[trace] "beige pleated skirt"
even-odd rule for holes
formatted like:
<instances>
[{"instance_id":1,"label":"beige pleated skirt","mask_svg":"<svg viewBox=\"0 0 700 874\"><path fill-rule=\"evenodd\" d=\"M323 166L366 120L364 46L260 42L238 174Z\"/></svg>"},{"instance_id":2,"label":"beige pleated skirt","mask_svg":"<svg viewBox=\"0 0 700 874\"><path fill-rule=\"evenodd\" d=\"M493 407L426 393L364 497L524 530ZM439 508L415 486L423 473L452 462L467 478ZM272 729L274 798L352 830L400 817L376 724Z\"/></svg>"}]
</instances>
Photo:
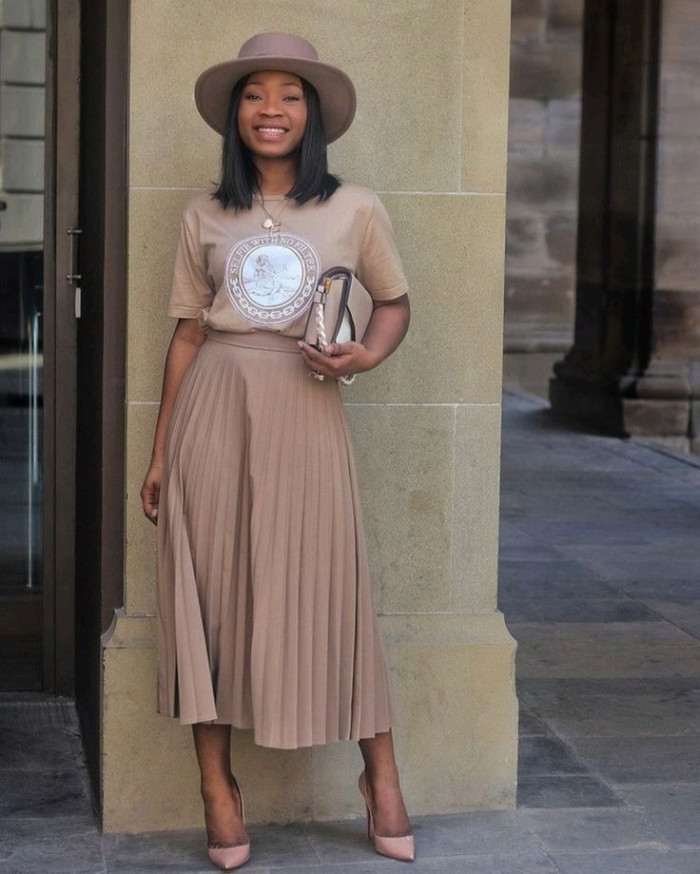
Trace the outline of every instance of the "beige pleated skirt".
<instances>
[{"instance_id":1,"label":"beige pleated skirt","mask_svg":"<svg viewBox=\"0 0 700 874\"><path fill-rule=\"evenodd\" d=\"M298 748L345 739L355 740L388 730L396 717L387 668L373 605L357 481L347 423L336 380L310 380L295 338L262 331L250 334L210 332L181 383L168 430L158 518L158 577L157 600L158 712L178 718L181 723L222 723L253 730L255 743L274 748Z\"/></svg>"}]
</instances>

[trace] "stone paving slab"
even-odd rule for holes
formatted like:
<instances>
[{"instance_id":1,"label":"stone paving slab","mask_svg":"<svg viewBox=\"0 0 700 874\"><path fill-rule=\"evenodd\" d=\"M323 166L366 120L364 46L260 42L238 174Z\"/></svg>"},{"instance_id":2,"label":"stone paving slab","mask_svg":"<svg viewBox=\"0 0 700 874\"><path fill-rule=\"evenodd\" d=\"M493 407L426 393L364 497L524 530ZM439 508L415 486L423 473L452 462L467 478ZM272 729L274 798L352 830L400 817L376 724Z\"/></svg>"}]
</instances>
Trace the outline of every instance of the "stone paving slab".
<instances>
[{"instance_id":1,"label":"stone paving slab","mask_svg":"<svg viewBox=\"0 0 700 874\"><path fill-rule=\"evenodd\" d=\"M644 851L573 854L555 853L551 857L559 874L700 874L700 861L696 852L690 851L651 851Z\"/></svg>"}]
</instances>

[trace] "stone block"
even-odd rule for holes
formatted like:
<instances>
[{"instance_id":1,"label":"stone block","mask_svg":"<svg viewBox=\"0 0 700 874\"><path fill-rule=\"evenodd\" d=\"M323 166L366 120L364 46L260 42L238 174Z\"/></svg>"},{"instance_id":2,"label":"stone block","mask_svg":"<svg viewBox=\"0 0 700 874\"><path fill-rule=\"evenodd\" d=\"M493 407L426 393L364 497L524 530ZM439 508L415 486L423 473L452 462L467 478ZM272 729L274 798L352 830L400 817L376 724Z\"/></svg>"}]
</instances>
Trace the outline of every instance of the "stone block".
<instances>
[{"instance_id":1,"label":"stone block","mask_svg":"<svg viewBox=\"0 0 700 874\"><path fill-rule=\"evenodd\" d=\"M695 217L700 219L700 170L698 166L697 157L700 147L700 126L695 130L695 136L689 136L689 129L686 136L678 137L669 136L660 138L658 143L657 162L657 211L666 215Z\"/></svg>"},{"instance_id":2,"label":"stone block","mask_svg":"<svg viewBox=\"0 0 700 874\"><path fill-rule=\"evenodd\" d=\"M126 396L129 401L159 401L167 348L177 321L166 314L182 209L195 191L185 190L133 190L130 195L128 258L128 317L127 381Z\"/></svg>"},{"instance_id":3,"label":"stone block","mask_svg":"<svg viewBox=\"0 0 700 874\"><path fill-rule=\"evenodd\" d=\"M661 139L671 136L694 136L700 129L700 89L698 85L700 73L691 66L685 67L662 63L660 74L659 93L659 134Z\"/></svg>"},{"instance_id":4,"label":"stone block","mask_svg":"<svg viewBox=\"0 0 700 874\"><path fill-rule=\"evenodd\" d=\"M509 61L510 45L509 41L510 3L506 0L478 0L464 4L464 37L462 53L463 60L461 72L462 84L461 191L505 192L506 177Z\"/></svg>"},{"instance_id":5,"label":"stone block","mask_svg":"<svg viewBox=\"0 0 700 874\"><path fill-rule=\"evenodd\" d=\"M3 30L0 34L0 80L4 83L15 85L43 85L45 80L45 33L36 32Z\"/></svg>"},{"instance_id":6,"label":"stone block","mask_svg":"<svg viewBox=\"0 0 700 874\"><path fill-rule=\"evenodd\" d=\"M504 386L518 389L547 400L549 380L552 376L554 363L561 359L561 353L531 352L523 353L511 352L504 355ZM506 349L509 347L508 337L506 333Z\"/></svg>"},{"instance_id":7,"label":"stone block","mask_svg":"<svg viewBox=\"0 0 700 874\"><path fill-rule=\"evenodd\" d=\"M46 5L45 0L0 0L0 28L14 28L44 30L46 26Z\"/></svg>"},{"instance_id":8,"label":"stone block","mask_svg":"<svg viewBox=\"0 0 700 874\"><path fill-rule=\"evenodd\" d=\"M574 161L563 159L530 159L522 158L515 162L510 163L508 177L508 199L509 205L536 207L555 207L560 210L568 209L575 213L578 199L578 168Z\"/></svg>"},{"instance_id":9,"label":"stone block","mask_svg":"<svg viewBox=\"0 0 700 874\"><path fill-rule=\"evenodd\" d=\"M688 437L690 424L690 402L681 400L673 401L623 399L624 427L629 434L635 436L647 436L654 435Z\"/></svg>"},{"instance_id":10,"label":"stone block","mask_svg":"<svg viewBox=\"0 0 700 874\"><path fill-rule=\"evenodd\" d=\"M512 210L507 217L506 226L506 275L530 272L535 274L540 273L545 273L548 267L547 251L545 241L544 216L540 213L533 210L529 212Z\"/></svg>"},{"instance_id":11,"label":"stone block","mask_svg":"<svg viewBox=\"0 0 700 874\"><path fill-rule=\"evenodd\" d=\"M584 0L551 0L548 12L547 34L548 40L565 41L580 45L582 40Z\"/></svg>"},{"instance_id":12,"label":"stone block","mask_svg":"<svg viewBox=\"0 0 700 874\"><path fill-rule=\"evenodd\" d=\"M472 615L384 616L380 622L391 667L399 712L395 733L397 751L408 808L415 813L452 812L480 809L508 809L514 806L517 751L517 703L514 693L514 644L499 612Z\"/></svg>"},{"instance_id":13,"label":"stone block","mask_svg":"<svg viewBox=\"0 0 700 874\"><path fill-rule=\"evenodd\" d=\"M513 0L511 7L511 42L516 43L542 43L545 37L546 29L546 5L545 0Z\"/></svg>"},{"instance_id":14,"label":"stone block","mask_svg":"<svg viewBox=\"0 0 700 874\"><path fill-rule=\"evenodd\" d=\"M700 273L700 217L681 216L658 214L656 226L656 249L655 270L657 287L677 291L695 291L698 287L698 277Z\"/></svg>"},{"instance_id":15,"label":"stone block","mask_svg":"<svg viewBox=\"0 0 700 874\"><path fill-rule=\"evenodd\" d=\"M557 265L557 272L569 274L572 278L572 285L575 271L576 251L577 218L574 213L558 212L547 217L546 224L546 240L547 252L549 261Z\"/></svg>"},{"instance_id":16,"label":"stone block","mask_svg":"<svg viewBox=\"0 0 700 874\"><path fill-rule=\"evenodd\" d=\"M500 397L503 290L503 251L504 198L497 196L395 194L382 197L396 227L398 244L409 282L412 313L410 329L400 348L376 370L361 375L353 386L344 391L347 401L383 403L497 403Z\"/></svg>"},{"instance_id":17,"label":"stone block","mask_svg":"<svg viewBox=\"0 0 700 874\"><path fill-rule=\"evenodd\" d=\"M566 344L566 340L570 337L573 324L575 290L572 278L568 277L523 275L510 272L505 281L506 337L514 326L520 324L527 327L533 332L540 329L557 327L564 332L559 344Z\"/></svg>"},{"instance_id":18,"label":"stone block","mask_svg":"<svg viewBox=\"0 0 700 874\"><path fill-rule=\"evenodd\" d=\"M494 609L496 605L499 509L499 472L501 415L500 406L495 404L479 406L458 406L455 411L453 558L453 579L452 610L481 612Z\"/></svg>"},{"instance_id":19,"label":"stone block","mask_svg":"<svg viewBox=\"0 0 700 874\"><path fill-rule=\"evenodd\" d=\"M156 528L143 514L140 495L141 486L149 464L158 412L158 403L135 403L127 403L126 428L126 478L125 534L125 607L129 613L155 614L155 583L157 571Z\"/></svg>"},{"instance_id":20,"label":"stone block","mask_svg":"<svg viewBox=\"0 0 700 874\"><path fill-rule=\"evenodd\" d=\"M41 137L44 133L44 87L3 86L0 90L0 135L4 137Z\"/></svg>"},{"instance_id":21,"label":"stone block","mask_svg":"<svg viewBox=\"0 0 700 874\"><path fill-rule=\"evenodd\" d=\"M665 360L700 359L700 286L695 289L681 291L662 289L657 289L654 295L653 312L655 359ZM686 394L689 392L682 370L679 367L678 376ZM654 362L654 368L658 369L658 364ZM671 376L677 375L672 372Z\"/></svg>"},{"instance_id":22,"label":"stone block","mask_svg":"<svg viewBox=\"0 0 700 874\"><path fill-rule=\"evenodd\" d=\"M356 454L365 512L365 526L377 609L383 613L424 613L449 611L451 599L453 540L453 503L455 410L453 406L383 405L351 404L347 408Z\"/></svg>"},{"instance_id":23,"label":"stone block","mask_svg":"<svg viewBox=\"0 0 700 874\"><path fill-rule=\"evenodd\" d=\"M2 178L2 190L6 192L16 191L27 192L43 192L44 184L44 140L27 140L5 139L2 143L2 161L0 169Z\"/></svg>"},{"instance_id":24,"label":"stone block","mask_svg":"<svg viewBox=\"0 0 700 874\"><path fill-rule=\"evenodd\" d=\"M524 17L533 18L544 18L546 15L546 0L512 0L511 9L512 7L512 18L519 18Z\"/></svg>"},{"instance_id":25,"label":"stone block","mask_svg":"<svg viewBox=\"0 0 700 874\"><path fill-rule=\"evenodd\" d=\"M695 0L665 0L663 8L663 23L661 45L662 65L676 64L697 67L697 48L700 43L700 10Z\"/></svg>"},{"instance_id":26,"label":"stone block","mask_svg":"<svg viewBox=\"0 0 700 874\"><path fill-rule=\"evenodd\" d=\"M528 45L531 44L540 44L544 43L546 34L546 22L544 17L530 16L521 15L523 16L513 16L511 20L511 40L512 44Z\"/></svg>"},{"instance_id":27,"label":"stone block","mask_svg":"<svg viewBox=\"0 0 700 874\"><path fill-rule=\"evenodd\" d=\"M393 732L407 805L413 814L513 808L515 799L517 702L514 693L513 656L515 645L498 613L470 616L382 616L380 624L391 669L399 717ZM198 773L190 727L156 712L154 619L121 615L103 638L104 713L102 742L104 778L104 834L204 827ZM356 745L347 743L289 751L272 750L252 745L249 731L235 731L233 743L237 774L245 791L248 822L336 819L357 814L356 779L361 766Z\"/></svg>"},{"instance_id":28,"label":"stone block","mask_svg":"<svg viewBox=\"0 0 700 874\"><path fill-rule=\"evenodd\" d=\"M544 153L544 146L546 113L545 106L542 101L514 98L509 101L509 154L526 154L541 157Z\"/></svg>"},{"instance_id":29,"label":"stone block","mask_svg":"<svg viewBox=\"0 0 700 874\"><path fill-rule=\"evenodd\" d=\"M461 88L462 0L441 0L427 5L420 0L375 5L368 16L364 2L353 0L329 14L328 5L320 0L291 0L283 5L251 3L240 0L210 0L205 16L192 4L177 3L175 15L172 0L139 0L132 4L131 83L131 130L130 179L132 185L182 186L202 187L218 175L220 139L199 117L191 97L196 76L207 66L232 57L247 37L263 30L293 30L312 40L322 58L348 71L358 92L358 114L350 131L331 150L331 167L345 178L383 190L454 190L458 187L461 129L455 112ZM172 62L173 46L188 46L176 65ZM352 33L352 39L338 39L339 33ZM167 136L153 136L156 131L169 131ZM434 94L442 95L437 105Z\"/></svg>"},{"instance_id":30,"label":"stone block","mask_svg":"<svg viewBox=\"0 0 700 874\"><path fill-rule=\"evenodd\" d=\"M549 102L547 114L546 149L548 157L562 158L569 157L575 164L577 174L580 142L581 106L580 98L575 100L553 100Z\"/></svg>"},{"instance_id":31,"label":"stone block","mask_svg":"<svg viewBox=\"0 0 700 874\"><path fill-rule=\"evenodd\" d=\"M512 45L510 79L510 97L546 100L555 99L573 99L580 93L581 71L581 59L580 50L568 45L564 46L551 45L544 47Z\"/></svg>"}]
</instances>

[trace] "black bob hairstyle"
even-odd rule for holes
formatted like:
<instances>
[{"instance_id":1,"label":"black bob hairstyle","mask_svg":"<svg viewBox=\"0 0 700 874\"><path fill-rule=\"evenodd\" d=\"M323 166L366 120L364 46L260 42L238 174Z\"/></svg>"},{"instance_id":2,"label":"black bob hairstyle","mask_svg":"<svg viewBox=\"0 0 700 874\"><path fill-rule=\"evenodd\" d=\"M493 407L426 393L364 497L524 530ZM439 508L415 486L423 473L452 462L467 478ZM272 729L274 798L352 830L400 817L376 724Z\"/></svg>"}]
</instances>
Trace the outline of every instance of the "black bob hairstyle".
<instances>
[{"instance_id":1,"label":"black bob hairstyle","mask_svg":"<svg viewBox=\"0 0 700 874\"><path fill-rule=\"evenodd\" d=\"M254 165L250 150L241 140L238 127L238 111L248 76L236 82L231 94L222 149L221 178L212 197L220 202L224 208L233 207L236 211L252 208L253 197L259 188L259 174ZM307 105L307 119L305 131L298 148L298 170L297 181L287 195L301 205L314 198L321 202L331 197L341 183L339 178L328 172L327 150L318 94L315 88L302 78L303 90Z\"/></svg>"}]
</instances>

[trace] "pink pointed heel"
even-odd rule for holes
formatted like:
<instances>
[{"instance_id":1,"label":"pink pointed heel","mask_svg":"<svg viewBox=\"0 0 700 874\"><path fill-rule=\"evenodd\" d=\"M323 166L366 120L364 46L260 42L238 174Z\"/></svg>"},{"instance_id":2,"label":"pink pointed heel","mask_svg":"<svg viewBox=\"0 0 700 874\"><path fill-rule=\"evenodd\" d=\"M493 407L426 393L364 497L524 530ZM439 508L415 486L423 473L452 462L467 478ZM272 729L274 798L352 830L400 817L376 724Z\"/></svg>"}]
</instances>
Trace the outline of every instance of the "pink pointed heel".
<instances>
[{"instance_id":1,"label":"pink pointed heel","mask_svg":"<svg viewBox=\"0 0 700 874\"><path fill-rule=\"evenodd\" d=\"M250 859L250 840L245 843L227 847L218 847L208 846L208 853L210 861L222 870L232 870L242 866ZM240 801L241 817L245 826L245 811L242 793L236 779L231 774L231 780Z\"/></svg>"},{"instance_id":2,"label":"pink pointed heel","mask_svg":"<svg viewBox=\"0 0 700 874\"><path fill-rule=\"evenodd\" d=\"M366 789L366 780L364 770L360 775L358 782L358 788L364 799L367 813L367 839L373 841L376 852L380 854L399 861L414 861L415 855L414 834L395 837L382 836L375 834L373 817Z\"/></svg>"}]
</instances>

